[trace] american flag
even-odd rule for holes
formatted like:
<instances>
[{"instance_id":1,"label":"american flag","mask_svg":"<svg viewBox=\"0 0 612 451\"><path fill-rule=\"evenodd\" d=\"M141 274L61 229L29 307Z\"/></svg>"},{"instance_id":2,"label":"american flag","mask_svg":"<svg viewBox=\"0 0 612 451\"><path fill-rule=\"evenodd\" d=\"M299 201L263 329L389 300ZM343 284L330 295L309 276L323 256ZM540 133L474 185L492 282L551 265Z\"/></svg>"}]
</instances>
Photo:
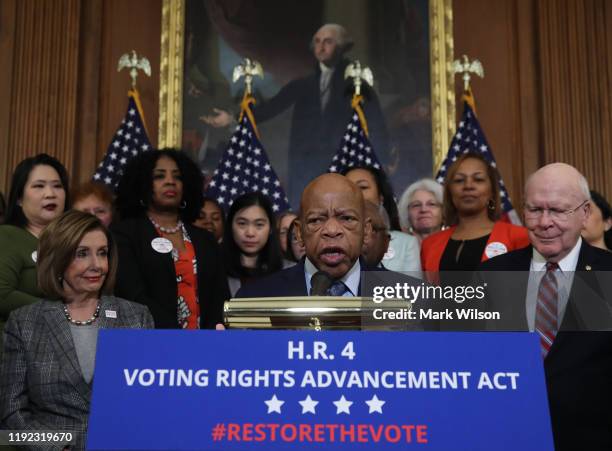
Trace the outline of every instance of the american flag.
<instances>
[{"instance_id":1,"label":"american flag","mask_svg":"<svg viewBox=\"0 0 612 451\"><path fill-rule=\"evenodd\" d=\"M128 94L129 101L126 114L114 136L105 156L103 160L99 165L93 177L94 181L102 182L114 189L116 188L123 173L123 169L128 162L140 153L151 150L152 148L144 126L144 119L141 115L140 103L137 91L131 90Z\"/></svg>"},{"instance_id":2,"label":"american flag","mask_svg":"<svg viewBox=\"0 0 612 451\"><path fill-rule=\"evenodd\" d=\"M382 167L365 132L358 114L354 109L353 115L342 138L339 149L332 159L332 162L327 171L341 173L350 168L356 166L366 166L381 169Z\"/></svg>"},{"instance_id":3,"label":"american flag","mask_svg":"<svg viewBox=\"0 0 612 451\"><path fill-rule=\"evenodd\" d=\"M243 114L240 122L237 126L206 190L206 196L215 198L225 210L229 209L235 199L241 195L252 192L260 192L270 200L274 212L278 213L291 209L284 190L276 174L269 161L265 151L256 134L248 114Z\"/></svg>"},{"instance_id":4,"label":"american flag","mask_svg":"<svg viewBox=\"0 0 612 451\"><path fill-rule=\"evenodd\" d=\"M453 138L447 155L441 165L436 177L436 181L443 185L449 167L463 154L469 151L479 153L488 161L491 166L497 170L496 162L488 143L474 112L470 104L473 100L470 93L464 96L464 110L456 132ZM498 170L499 178L499 187L503 213L505 217L503 219L516 224L521 224L520 220L512 204L507 190Z\"/></svg>"}]
</instances>

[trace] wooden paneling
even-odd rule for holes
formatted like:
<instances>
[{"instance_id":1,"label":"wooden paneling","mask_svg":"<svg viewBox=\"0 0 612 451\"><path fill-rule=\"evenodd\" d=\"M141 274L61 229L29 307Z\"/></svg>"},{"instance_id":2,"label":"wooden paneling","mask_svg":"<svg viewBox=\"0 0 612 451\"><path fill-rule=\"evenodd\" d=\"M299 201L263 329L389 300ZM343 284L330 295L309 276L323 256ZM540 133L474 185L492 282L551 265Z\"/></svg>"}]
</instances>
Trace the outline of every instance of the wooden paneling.
<instances>
[{"instance_id":1,"label":"wooden paneling","mask_svg":"<svg viewBox=\"0 0 612 451\"><path fill-rule=\"evenodd\" d=\"M154 144L157 138L160 36L161 30L161 0L1 0L0 5L0 60L5 67L0 73L0 94L3 101L0 106L0 190L7 192L13 168L22 159L40 152L46 152L56 157L66 165L73 182L80 182L91 178L125 112L130 79L126 72L118 74L116 69L119 56L133 49L151 59L153 78L139 77L139 85L150 138Z\"/></svg>"},{"instance_id":2,"label":"wooden paneling","mask_svg":"<svg viewBox=\"0 0 612 451\"><path fill-rule=\"evenodd\" d=\"M542 105L543 163L562 161L576 166L587 178L592 188L602 192L608 199L612 199L612 184L610 180L612 165L612 49L610 37L612 33L611 4L605 0L542 0L537 3L537 18L540 31L538 46L542 76L539 87Z\"/></svg>"},{"instance_id":3,"label":"wooden paneling","mask_svg":"<svg viewBox=\"0 0 612 451\"><path fill-rule=\"evenodd\" d=\"M11 75L7 80L8 96L3 98L10 106L10 115L2 117L2 128L6 134L2 141L3 147L0 151L6 156L2 169L2 185L6 188L13 167L23 158L45 151L63 161L68 170L72 171L75 142L76 110L80 22L80 0L49 0L42 2L35 0L20 0L15 2L8 2L13 8L14 30L12 34L12 46L9 50L10 37L3 36L2 51L12 53Z\"/></svg>"},{"instance_id":4,"label":"wooden paneling","mask_svg":"<svg viewBox=\"0 0 612 451\"><path fill-rule=\"evenodd\" d=\"M527 176L543 164L560 161L574 165L585 175L593 187L612 199L612 69L612 4L605 0L455 0L453 4L455 49L456 57L465 53L484 62L485 80L476 79L472 84L477 102L479 119L492 148L502 175L509 187L515 206L521 203L522 187Z\"/></svg>"},{"instance_id":5,"label":"wooden paneling","mask_svg":"<svg viewBox=\"0 0 612 451\"><path fill-rule=\"evenodd\" d=\"M148 77L141 72L138 78L138 87L145 116L147 132L152 144L156 147L158 134L159 88L159 68L161 25L161 0L104 0L103 5L103 35L100 74L99 132L97 147L97 158L99 162L106 151L112 137L126 112L128 91L131 85L131 80L126 69L118 74L117 66L120 56L132 50L148 58L151 64L152 76Z\"/></svg>"},{"instance_id":6,"label":"wooden paneling","mask_svg":"<svg viewBox=\"0 0 612 451\"><path fill-rule=\"evenodd\" d=\"M497 0L493 2L485 0L457 0L453 2L455 50L455 58L465 54L482 62L485 73L484 79L473 78L472 85L477 105L477 115L497 162L501 175L507 186L515 207L521 205L522 189L525 173L531 172L538 164L538 116L534 93L536 78L533 49L534 36L533 29L533 7L531 1ZM457 76L456 90L458 110L457 115L461 114L460 98L463 85Z\"/></svg>"}]
</instances>

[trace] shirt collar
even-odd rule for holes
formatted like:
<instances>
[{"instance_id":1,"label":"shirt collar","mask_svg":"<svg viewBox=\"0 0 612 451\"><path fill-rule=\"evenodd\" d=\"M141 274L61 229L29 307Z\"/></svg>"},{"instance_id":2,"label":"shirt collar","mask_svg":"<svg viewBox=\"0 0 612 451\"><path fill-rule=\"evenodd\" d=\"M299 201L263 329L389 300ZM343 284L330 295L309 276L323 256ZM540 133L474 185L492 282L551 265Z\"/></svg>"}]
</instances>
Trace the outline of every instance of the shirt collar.
<instances>
[{"instance_id":1,"label":"shirt collar","mask_svg":"<svg viewBox=\"0 0 612 451\"><path fill-rule=\"evenodd\" d=\"M347 287L353 296L357 296L359 291L360 277L361 268L359 259L357 259L355 263L349 271L340 279ZM306 282L307 292L310 293L311 285L311 278L318 270L312 262L306 256L304 266Z\"/></svg>"},{"instance_id":2,"label":"shirt collar","mask_svg":"<svg viewBox=\"0 0 612 451\"><path fill-rule=\"evenodd\" d=\"M558 262L558 266L563 273L576 271L580 250L582 243L582 239L580 236L572 249L563 259ZM547 260L533 246L532 263L534 271L544 271Z\"/></svg>"}]
</instances>

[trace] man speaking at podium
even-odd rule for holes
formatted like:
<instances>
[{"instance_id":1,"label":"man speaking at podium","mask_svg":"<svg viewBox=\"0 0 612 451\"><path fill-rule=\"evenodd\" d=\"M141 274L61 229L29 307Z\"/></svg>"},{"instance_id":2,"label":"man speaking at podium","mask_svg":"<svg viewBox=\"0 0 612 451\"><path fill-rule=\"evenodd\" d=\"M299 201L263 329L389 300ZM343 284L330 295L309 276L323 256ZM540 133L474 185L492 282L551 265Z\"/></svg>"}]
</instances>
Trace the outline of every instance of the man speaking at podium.
<instances>
[{"instance_id":1,"label":"man speaking at podium","mask_svg":"<svg viewBox=\"0 0 612 451\"><path fill-rule=\"evenodd\" d=\"M306 258L292 267L245 285L238 293L236 297L266 297L322 295L345 296L359 296L362 266L359 257L361 253L364 234L371 224L365 221L364 202L360 189L345 177L337 174L325 174L316 178L307 186L302 195L296 232L298 239L303 241L306 251Z\"/></svg>"}]
</instances>

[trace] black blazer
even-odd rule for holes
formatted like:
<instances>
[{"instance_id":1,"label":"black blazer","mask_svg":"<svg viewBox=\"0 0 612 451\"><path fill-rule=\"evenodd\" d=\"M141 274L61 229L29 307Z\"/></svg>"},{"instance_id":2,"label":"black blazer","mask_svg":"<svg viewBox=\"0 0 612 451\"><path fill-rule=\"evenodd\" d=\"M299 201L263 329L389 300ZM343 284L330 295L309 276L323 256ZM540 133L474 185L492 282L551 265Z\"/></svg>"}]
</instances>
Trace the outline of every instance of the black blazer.
<instances>
[{"instance_id":1,"label":"black blazer","mask_svg":"<svg viewBox=\"0 0 612 451\"><path fill-rule=\"evenodd\" d=\"M171 253L162 254L155 251L151 245L152 240L159 236L148 218L131 218L110 226L117 244L119 253L119 261L115 294L126 299L138 302L149 307L154 319L156 328L178 328L177 309L177 286L175 269ZM186 224L186 229L192 241L197 261L198 294L200 306L200 320L201 328L214 328L216 324L222 322L223 304L230 297L227 285L227 279L221 258L220 250L212 234L196 227Z\"/></svg>"},{"instance_id":2,"label":"black blazer","mask_svg":"<svg viewBox=\"0 0 612 451\"><path fill-rule=\"evenodd\" d=\"M609 329L612 312L610 302L612 276L598 271L612 271L612 253L595 248L583 241L565 313L560 329L544 362L549 403L556 450L612 450L612 332L600 330ZM510 330L528 330L525 304L532 253L532 246L524 248L495 257L481 264L481 277L487 284L487 303L491 304L490 308L510 318ZM490 271L522 271L516 274L490 273Z\"/></svg>"}]
</instances>

